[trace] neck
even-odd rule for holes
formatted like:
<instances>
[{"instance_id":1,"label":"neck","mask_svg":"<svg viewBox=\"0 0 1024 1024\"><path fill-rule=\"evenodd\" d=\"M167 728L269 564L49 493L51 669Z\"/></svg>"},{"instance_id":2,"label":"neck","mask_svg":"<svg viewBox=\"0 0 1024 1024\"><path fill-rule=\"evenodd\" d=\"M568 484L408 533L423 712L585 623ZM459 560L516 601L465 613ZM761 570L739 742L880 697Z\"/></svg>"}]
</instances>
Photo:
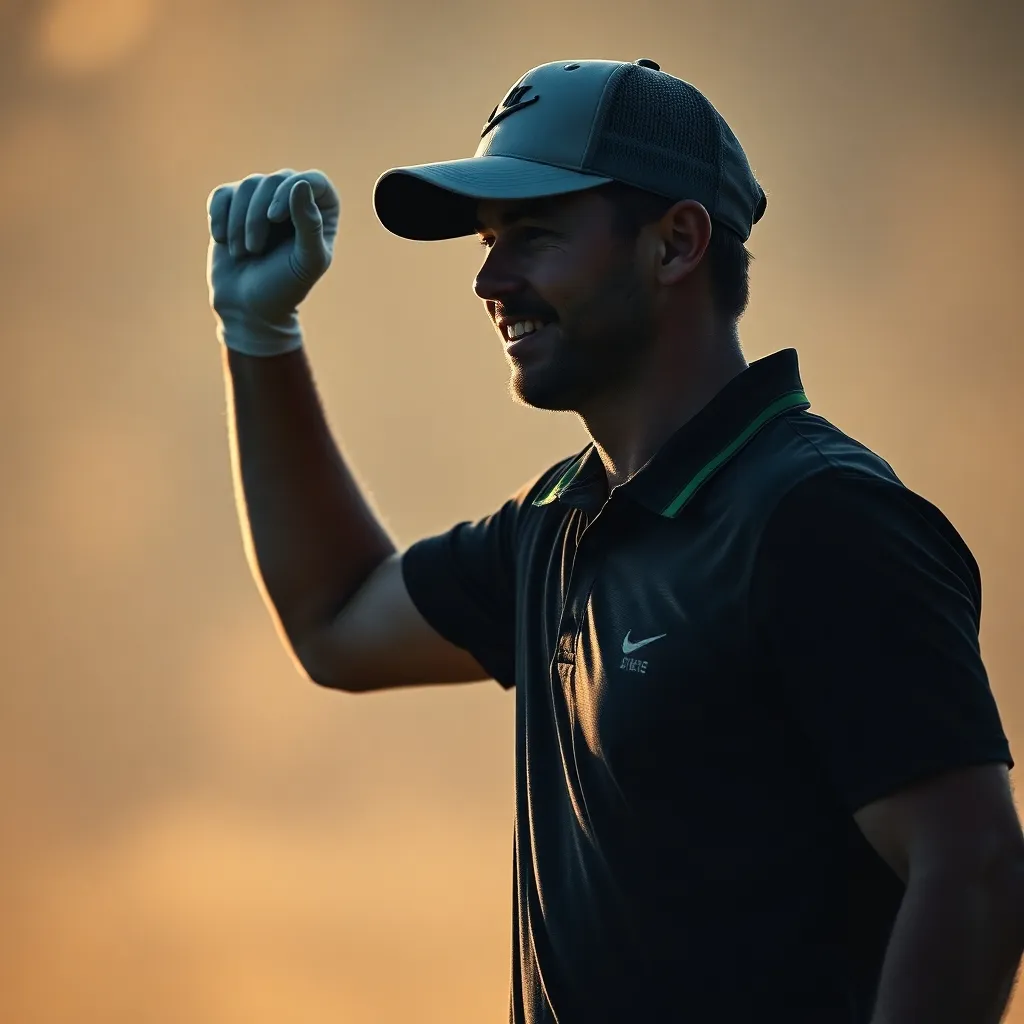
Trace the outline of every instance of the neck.
<instances>
[{"instance_id":1,"label":"neck","mask_svg":"<svg viewBox=\"0 0 1024 1024\"><path fill-rule=\"evenodd\" d=\"M628 480L651 459L666 440L701 410L727 384L748 366L740 349L738 334L734 326L726 333L708 334L701 338L676 339L674 343L658 347L664 358L656 358L624 388L603 397L590 408L579 412L600 456L607 472L609 491Z\"/></svg>"}]
</instances>

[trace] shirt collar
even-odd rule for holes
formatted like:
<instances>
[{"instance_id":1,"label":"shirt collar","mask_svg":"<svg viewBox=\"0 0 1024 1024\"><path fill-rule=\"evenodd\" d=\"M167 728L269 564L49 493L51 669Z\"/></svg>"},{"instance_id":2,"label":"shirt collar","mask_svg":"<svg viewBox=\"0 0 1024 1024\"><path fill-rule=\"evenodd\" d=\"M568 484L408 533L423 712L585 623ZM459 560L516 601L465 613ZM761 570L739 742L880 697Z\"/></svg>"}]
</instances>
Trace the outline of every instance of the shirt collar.
<instances>
[{"instance_id":1,"label":"shirt collar","mask_svg":"<svg viewBox=\"0 0 1024 1024\"><path fill-rule=\"evenodd\" d=\"M676 517L705 483L726 464L768 423L790 410L810 407L802 386L796 349L786 349L751 363L662 445L651 461L617 490L667 519ZM591 444L572 461L557 482L533 502L539 506L557 501L583 508L593 505L598 491L607 492L607 478L595 446Z\"/></svg>"}]
</instances>

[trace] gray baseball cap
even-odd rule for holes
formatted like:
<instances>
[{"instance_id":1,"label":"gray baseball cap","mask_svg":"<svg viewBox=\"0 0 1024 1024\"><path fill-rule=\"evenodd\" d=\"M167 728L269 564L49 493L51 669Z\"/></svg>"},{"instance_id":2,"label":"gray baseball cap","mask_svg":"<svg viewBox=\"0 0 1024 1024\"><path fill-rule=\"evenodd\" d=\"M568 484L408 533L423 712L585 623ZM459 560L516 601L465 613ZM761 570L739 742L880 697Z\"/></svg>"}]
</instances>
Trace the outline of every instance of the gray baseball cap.
<instances>
[{"instance_id":1,"label":"gray baseball cap","mask_svg":"<svg viewBox=\"0 0 1024 1024\"><path fill-rule=\"evenodd\" d=\"M529 199L572 193L617 181L676 200L699 200L711 218L736 232L745 241L765 210L767 200L734 133L708 99L692 85L662 71L655 62L644 59L633 63L599 60L550 62L531 69L512 87L486 120L475 155L469 158L389 169L377 180L374 191L374 208L386 229L410 240L435 240L470 235L477 231L476 210L479 201Z\"/></svg>"}]
</instances>

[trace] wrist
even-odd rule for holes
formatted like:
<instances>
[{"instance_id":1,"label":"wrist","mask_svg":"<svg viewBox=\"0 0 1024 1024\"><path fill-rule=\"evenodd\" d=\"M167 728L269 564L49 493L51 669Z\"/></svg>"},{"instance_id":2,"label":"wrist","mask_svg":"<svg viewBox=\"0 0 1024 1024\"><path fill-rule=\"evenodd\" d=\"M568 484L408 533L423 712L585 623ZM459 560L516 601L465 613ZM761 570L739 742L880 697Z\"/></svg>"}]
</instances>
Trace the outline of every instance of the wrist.
<instances>
[{"instance_id":1,"label":"wrist","mask_svg":"<svg viewBox=\"0 0 1024 1024\"><path fill-rule=\"evenodd\" d=\"M297 312L293 312L283 323L271 323L241 314L216 315L218 340L228 349L248 356L269 357L285 354L301 347L304 342Z\"/></svg>"}]
</instances>

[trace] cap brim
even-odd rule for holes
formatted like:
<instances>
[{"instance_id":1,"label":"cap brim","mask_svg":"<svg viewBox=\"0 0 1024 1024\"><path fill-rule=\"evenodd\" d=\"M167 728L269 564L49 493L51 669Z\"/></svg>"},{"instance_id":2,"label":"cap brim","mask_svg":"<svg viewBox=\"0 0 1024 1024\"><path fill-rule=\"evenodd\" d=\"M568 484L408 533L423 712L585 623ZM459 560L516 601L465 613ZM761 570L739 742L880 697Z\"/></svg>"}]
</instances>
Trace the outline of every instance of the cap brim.
<instances>
[{"instance_id":1,"label":"cap brim","mask_svg":"<svg viewBox=\"0 0 1024 1024\"><path fill-rule=\"evenodd\" d=\"M390 169L379 178L374 188L374 209L382 224L395 235L414 240L437 240L465 236L477 232L477 206L481 200L520 200L572 193L607 184L611 179L508 156L481 156L452 161Z\"/></svg>"}]
</instances>

